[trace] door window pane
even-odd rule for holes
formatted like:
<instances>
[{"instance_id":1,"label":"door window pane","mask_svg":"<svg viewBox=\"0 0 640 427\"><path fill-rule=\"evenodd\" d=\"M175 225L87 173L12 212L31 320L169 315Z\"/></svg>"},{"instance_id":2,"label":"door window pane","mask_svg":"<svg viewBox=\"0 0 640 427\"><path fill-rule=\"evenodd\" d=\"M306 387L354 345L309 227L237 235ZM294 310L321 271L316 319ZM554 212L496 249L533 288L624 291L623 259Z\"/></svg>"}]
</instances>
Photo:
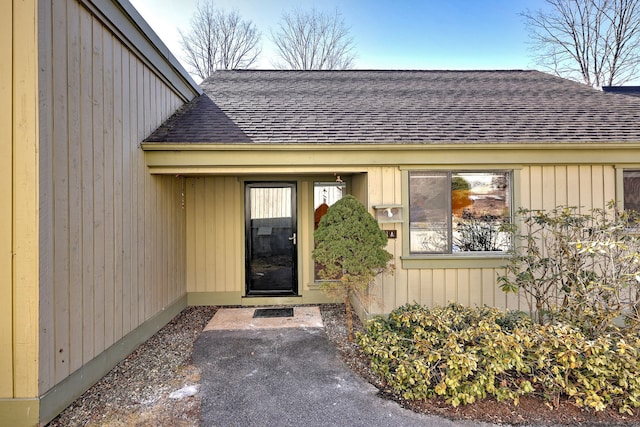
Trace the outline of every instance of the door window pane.
<instances>
[{"instance_id":1,"label":"door window pane","mask_svg":"<svg viewBox=\"0 0 640 427\"><path fill-rule=\"evenodd\" d=\"M291 199L291 188L251 188L251 219L264 219L290 217L292 212Z\"/></svg>"}]
</instances>

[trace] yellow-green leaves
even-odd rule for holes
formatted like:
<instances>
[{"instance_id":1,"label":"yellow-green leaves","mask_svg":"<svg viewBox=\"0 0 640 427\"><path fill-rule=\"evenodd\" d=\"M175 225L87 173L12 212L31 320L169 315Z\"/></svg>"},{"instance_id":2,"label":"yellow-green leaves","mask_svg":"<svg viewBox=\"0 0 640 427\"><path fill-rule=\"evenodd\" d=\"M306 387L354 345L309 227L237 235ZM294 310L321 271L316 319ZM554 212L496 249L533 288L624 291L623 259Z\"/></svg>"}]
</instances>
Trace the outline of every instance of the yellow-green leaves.
<instances>
[{"instance_id":1,"label":"yellow-green leaves","mask_svg":"<svg viewBox=\"0 0 640 427\"><path fill-rule=\"evenodd\" d=\"M401 307L393 311L386 320L381 318L368 322L367 333L358 335L358 342L365 352L371 356L373 367L394 390L408 399L426 399L440 395L453 406L472 403L489 395L500 401L508 400L516 404L522 395L534 394L554 401L560 395L566 396L578 406L588 407L598 411L612 404L622 412L629 412L640 406L640 337L632 333L625 336L623 331L589 339L577 328L567 325L538 325L521 313L488 308L468 308L457 305L429 309L417 305Z\"/></svg>"}]
</instances>

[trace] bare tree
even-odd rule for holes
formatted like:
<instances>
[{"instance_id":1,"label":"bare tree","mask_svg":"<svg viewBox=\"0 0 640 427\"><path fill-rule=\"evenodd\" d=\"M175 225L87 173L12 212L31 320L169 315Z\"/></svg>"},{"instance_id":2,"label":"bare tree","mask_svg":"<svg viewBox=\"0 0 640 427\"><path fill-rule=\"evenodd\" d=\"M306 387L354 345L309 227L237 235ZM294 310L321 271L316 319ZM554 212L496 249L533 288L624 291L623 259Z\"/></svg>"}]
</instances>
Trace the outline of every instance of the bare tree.
<instances>
[{"instance_id":1,"label":"bare tree","mask_svg":"<svg viewBox=\"0 0 640 427\"><path fill-rule=\"evenodd\" d=\"M522 14L528 27L538 63L549 70L560 76L574 79L595 87L606 85L618 85L630 81L640 73L640 0L545 0L549 10L528 11Z\"/></svg>"},{"instance_id":2,"label":"bare tree","mask_svg":"<svg viewBox=\"0 0 640 427\"><path fill-rule=\"evenodd\" d=\"M217 70L224 69L240 69L249 68L256 60L261 51L259 43L261 37L254 24L250 21L243 21L237 11L227 12L220 9L216 9L210 0L206 0L198 5L192 17L190 30L186 34L180 31L181 43L187 64L193 73L204 79Z\"/></svg>"},{"instance_id":3,"label":"bare tree","mask_svg":"<svg viewBox=\"0 0 640 427\"><path fill-rule=\"evenodd\" d=\"M353 52L354 44L349 34L349 30L338 10L332 13L321 12L314 9L307 11L297 9L290 13L283 13L277 33L272 31L271 35L282 61L274 64L275 68L301 70L313 70L348 69L352 67L355 56Z\"/></svg>"}]
</instances>

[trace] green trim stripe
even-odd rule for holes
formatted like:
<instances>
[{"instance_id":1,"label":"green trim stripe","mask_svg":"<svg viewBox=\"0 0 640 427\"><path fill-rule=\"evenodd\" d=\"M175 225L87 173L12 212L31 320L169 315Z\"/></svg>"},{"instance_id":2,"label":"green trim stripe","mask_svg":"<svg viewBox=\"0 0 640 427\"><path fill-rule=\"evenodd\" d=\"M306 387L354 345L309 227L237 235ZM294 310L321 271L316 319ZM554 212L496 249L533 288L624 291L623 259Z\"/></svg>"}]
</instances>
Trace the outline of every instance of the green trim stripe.
<instances>
[{"instance_id":1,"label":"green trim stripe","mask_svg":"<svg viewBox=\"0 0 640 427\"><path fill-rule=\"evenodd\" d=\"M64 380L45 393L40 400L40 423L46 423L52 420L77 398L99 380L143 343L181 312L187 305L187 296L185 295L169 306L145 322ZM2 413L0 410L0 425L14 425L2 423Z\"/></svg>"},{"instance_id":2,"label":"green trim stripe","mask_svg":"<svg viewBox=\"0 0 640 427\"><path fill-rule=\"evenodd\" d=\"M0 399L0 426L7 426L18 427L27 426L37 426L39 419L39 399L34 398L32 399Z\"/></svg>"}]
</instances>

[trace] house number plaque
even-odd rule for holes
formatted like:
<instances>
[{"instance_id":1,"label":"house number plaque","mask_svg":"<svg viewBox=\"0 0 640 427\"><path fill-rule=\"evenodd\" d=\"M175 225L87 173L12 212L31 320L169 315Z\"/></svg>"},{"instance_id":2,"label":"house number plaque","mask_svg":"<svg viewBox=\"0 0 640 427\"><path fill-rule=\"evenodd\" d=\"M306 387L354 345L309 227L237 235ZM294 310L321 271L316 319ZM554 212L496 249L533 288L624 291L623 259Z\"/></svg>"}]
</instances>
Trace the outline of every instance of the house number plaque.
<instances>
[{"instance_id":1,"label":"house number plaque","mask_svg":"<svg viewBox=\"0 0 640 427\"><path fill-rule=\"evenodd\" d=\"M389 239L396 239L397 237L397 230L383 230L385 231L388 238Z\"/></svg>"}]
</instances>

